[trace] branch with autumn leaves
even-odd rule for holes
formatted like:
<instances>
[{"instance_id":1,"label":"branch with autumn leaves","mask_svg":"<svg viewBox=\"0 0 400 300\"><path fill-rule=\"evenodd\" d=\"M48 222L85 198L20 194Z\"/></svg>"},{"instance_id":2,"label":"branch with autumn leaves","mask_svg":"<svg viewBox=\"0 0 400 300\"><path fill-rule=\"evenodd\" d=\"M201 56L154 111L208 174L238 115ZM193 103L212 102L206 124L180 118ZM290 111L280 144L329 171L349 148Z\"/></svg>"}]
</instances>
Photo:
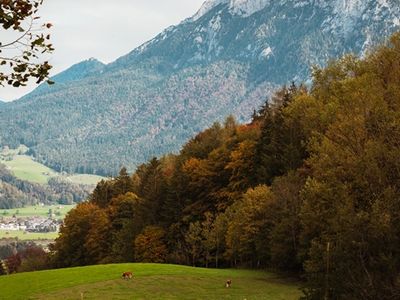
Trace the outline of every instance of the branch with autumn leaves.
<instances>
[{"instance_id":1,"label":"branch with autumn leaves","mask_svg":"<svg viewBox=\"0 0 400 300\"><path fill-rule=\"evenodd\" d=\"M9 41L4 41L0 40L0 85L10 85L16 87L25 86L31 78L34 78L37 84L46 81L50 84L54 83L48 79L49 72L52 67L47 60L43 61L40 59L46 54L52 53L54 49L50 41L50 35L47 31L52 27L51 23L38 24L40 18L37 14L40 6L43 4L43 0L36 0L32 1L26 0L0 0L0 31L8 31L12 37Z\"/></svg>"}]
</instances>

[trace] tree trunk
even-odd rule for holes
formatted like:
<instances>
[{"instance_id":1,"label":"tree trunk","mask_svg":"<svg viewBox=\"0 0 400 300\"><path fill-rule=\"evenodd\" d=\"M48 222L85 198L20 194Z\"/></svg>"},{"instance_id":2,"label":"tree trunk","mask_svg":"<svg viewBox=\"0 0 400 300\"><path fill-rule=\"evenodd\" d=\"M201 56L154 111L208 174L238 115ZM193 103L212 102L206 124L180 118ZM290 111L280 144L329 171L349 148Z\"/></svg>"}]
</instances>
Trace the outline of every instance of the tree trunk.
<instances>
[{"instance_id":1,"label":"tree trunk","mask_svg":"<svg viewBox=\"0 0 400 300\"><path fill-rule=\"evenodd\" d=\"M218 262L219 254L219 250L217 246L216 254L215 258L216 268L218 268Z\"/></svg>"}]
</instances>

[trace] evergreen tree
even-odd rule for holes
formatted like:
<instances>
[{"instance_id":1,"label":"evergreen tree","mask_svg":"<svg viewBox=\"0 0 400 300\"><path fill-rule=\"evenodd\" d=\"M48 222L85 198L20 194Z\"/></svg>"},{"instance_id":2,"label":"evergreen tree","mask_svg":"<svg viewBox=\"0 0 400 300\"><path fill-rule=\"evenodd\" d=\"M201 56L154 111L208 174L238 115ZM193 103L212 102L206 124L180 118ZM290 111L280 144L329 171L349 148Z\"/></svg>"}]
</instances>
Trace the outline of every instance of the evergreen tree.
<instances>
[{"instance_id":1,"label":"evergreen tree","mask_svg":"<svg viewBox=\"0 0 400 300\"><path fill-rule=\"evenodd\" d=\"M132 193L126 193L114 198L109 208L109 214L111 229L111 252L110 254L114 262L123 262L134 261L134 242L136 237L147 224L146 223L143 202L139 197Z\"/></svg>"},{"instance_id":2,"label":"evergreen tree","mask_svg":"<svg viewBox=\"0 0 400 300\"><path fill-rule=\"evenodd\" d=\"M144 204L147 210L147 216L148 222L152 224L156 224L162 220L161 210L166 199L167 195L167 187L163 173L161 162L157 158L153 158L148 164L144 165L140 168L136 174L138 175L140 182L137 193L139 197L140 197L144 200Z\"/></svg>"}]
</instances>

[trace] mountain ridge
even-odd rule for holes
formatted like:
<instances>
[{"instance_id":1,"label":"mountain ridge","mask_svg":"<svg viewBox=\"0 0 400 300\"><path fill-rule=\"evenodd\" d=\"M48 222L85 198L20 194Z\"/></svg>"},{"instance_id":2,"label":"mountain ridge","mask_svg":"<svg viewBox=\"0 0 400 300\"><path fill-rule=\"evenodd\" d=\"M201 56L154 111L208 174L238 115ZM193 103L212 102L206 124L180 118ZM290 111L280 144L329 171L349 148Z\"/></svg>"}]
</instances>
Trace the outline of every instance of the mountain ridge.
<instances>
[{"instance_id":1,"label":"mountain ridge","mask_svg":"<svg viewBox=\"0 0 400 300\"><path fill-rule=\"evenodd\" d=\"M58 75L59 82L50 87L40 87L32 93L9 105L0 112L0 146L8 145L15 148L22 143L28 145L37 159L57 170L64 171L105 175L114 174L120 166L125 165L131 170L151 157L178 151L183 142L216 121L223 121L230 113L241 121L246 121L276 87L294 81L309 81L311 65L324 65L328 60L350 52L362 54L400 28L400 9L395 0L367 1L293 1L234 0L205 2L199 12L183 21L178 25L169 27L151 40L107 65L95 62L81 74L72 68Z\"/></svg>"}]
</instances>

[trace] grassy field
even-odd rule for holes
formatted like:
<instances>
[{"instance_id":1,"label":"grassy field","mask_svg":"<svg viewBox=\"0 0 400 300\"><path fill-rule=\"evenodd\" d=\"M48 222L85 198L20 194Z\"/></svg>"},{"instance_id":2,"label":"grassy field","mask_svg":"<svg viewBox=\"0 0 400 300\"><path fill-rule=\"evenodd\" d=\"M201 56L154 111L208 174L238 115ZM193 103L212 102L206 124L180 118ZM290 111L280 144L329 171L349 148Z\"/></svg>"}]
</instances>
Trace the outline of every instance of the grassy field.
<instances>
[{"instance_id":1,"label":"grassy field","mask_svg":"<svg viewBox=\"0 0 400 300\"><path fill-rule=\"evenodd\" d=\"M51 209L53 213L58 213L59 211L59 215L54 216L56 217L54 218L63 219L68 212L73 208L76 206L74 205L48 205L46 206L31 206L22 208L8 209L1 209L0 212L0 217L3 216L11 216L15 214L18 217L40 216L44 217L48 216L48 213L50 209Z\"/></svg>"},{"instance_id":2,"label":"grassy field","mask_svg":"<svg viewBox=\"0 0 400 300\"><path fill-rule=\"evenodd\" d=\"M83 174L75 174L77 175L72 175L65 177L65 178L71 182L76 184L95 185L100 181L106 178L99 176L95 175Z\"/></svg>"},{"instance_id":3,"label":"grassy field","mask_svg":"<svg viewBox=\"0 0 400 300\"><path fill-rule=\"evenodd\" d=\"M57 232L43 233L31 233L20 231L12 231L0 230L0 239L5 238L17 238L20 240L53 240L58 237L58 233ZM1 300L1 295L0 298Z\"/></svg>"},{"instance_id":4,"label":"grassy field","mask_svg":"<svg viewBox=\"0 0 400 300\"><path fill-rule=\"evenodd\" d=\"M17 178L28 181L43 184L47 183L50 178L57 175L54 171L47 167L33 160L30 156L22 155L17 155L13 157L13 160L7 161L0 161L3 164L10 168L10 169L14 174Z\"/></svg>"},{"instance_id":5,"label":"grassy field","mask_svg":"<svg viewBox=\"0 0 400 300\"><path fill-rule=\"evenodd\" d=\"M61 299L65 300L72 299L161 299L205 299L210 300L214 299L279 300L292 300L299 298L300 292L295 282L283 280L275 275L259 271L237 270L222 270L195 268L171 265L145 264L120 264L118 265L106 265L76 268L24 273L7 276L0 276L0 298L5 300L34 299ZM134 278L130 280L123 280L120 275L126 271L134 272ZM232 288L225 288L224 283L228 278L232 279Z\"/></svg>"},{"instance_id":6,"label":"grassy field","mask_svg":"<svg viewBox=\"0 0 400 300\"><path fill-rule=\"evenodd\" d=\"M59 177L76 184L91 185L95 185L105 177L87 174L65 175L60 174L55 171L36 161L30 156L25 155L20 153L24 153L29 149L21 145L18 149L4 149L0 151L0 163L5 164L17 178L35 183L46 184L51 177Z\"/></svg>"}]
</instances>

